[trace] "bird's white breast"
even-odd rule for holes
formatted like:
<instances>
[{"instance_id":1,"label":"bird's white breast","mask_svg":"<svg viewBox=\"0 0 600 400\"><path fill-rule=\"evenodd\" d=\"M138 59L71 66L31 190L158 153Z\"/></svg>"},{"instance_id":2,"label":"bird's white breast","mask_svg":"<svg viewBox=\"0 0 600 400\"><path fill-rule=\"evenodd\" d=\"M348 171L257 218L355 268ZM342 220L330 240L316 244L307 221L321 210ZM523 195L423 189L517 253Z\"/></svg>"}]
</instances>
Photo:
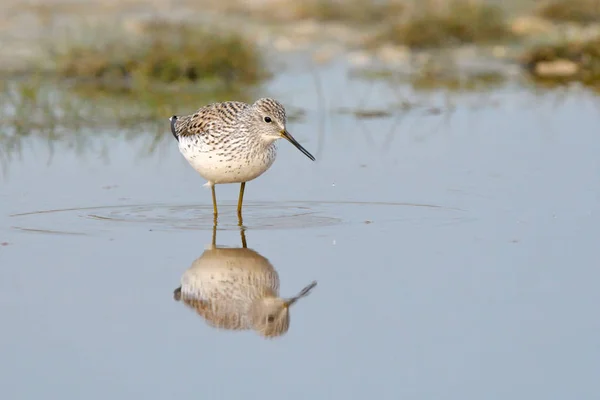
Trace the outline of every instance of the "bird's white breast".
<instances>
[{"instance_id":1,"label":"bird's white breast","mask_svg":"<svg viewBox=\"0 0 600 400\"><path fill-rule=\"evenodd\" d=\"M204 141L198 136L182 136L179 140L179 150L192 167L204 178L214 184L247 182L256 178L268 170L275 160L277 149L275 143L264 149L243 146L224 148L216 147Z\"/></svg>"}]
</instances>

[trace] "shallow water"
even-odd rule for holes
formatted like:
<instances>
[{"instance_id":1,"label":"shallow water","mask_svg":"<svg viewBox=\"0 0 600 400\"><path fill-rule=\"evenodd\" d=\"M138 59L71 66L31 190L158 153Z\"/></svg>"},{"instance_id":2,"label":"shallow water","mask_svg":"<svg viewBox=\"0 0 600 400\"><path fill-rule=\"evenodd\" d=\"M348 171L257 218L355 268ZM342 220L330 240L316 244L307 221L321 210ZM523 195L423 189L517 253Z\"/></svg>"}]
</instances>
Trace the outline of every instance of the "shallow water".
<instances>
[{"instance_id":1,"label":"shallow water","mask_svg":"<svg viewBox=\"0 0 600 400\"><path fill-rule=\"evenodd\" d=\"M288 334L270 341L251 331L224 331L209 326L199 315L172 298L183 274L212 242L211 194L179 154L165 124L165 139L155 153L145 155L143 138L124 141L114 131L96 135L77 153L68 141L55 142L52 156L47 142L32 138L5 171L0 194L0 308L3 321L0 337L0 397L4 399L60 398L67 399L219 397L314 398L508 399L594 399L598 394L597 373L600 368L600 322L596 315L600 226L599 99L583 91L536 93L513 84L493 92L448 95L440 91L418 94L405 85L350 80L338 64L319 71L323 96L318 102L312 75L293 71L271 82L271 94L307 112L303 120L291 124L290 131L318 159L314 164L287 143L281 143L278 159L270 171L246 187L244 222L248 246L270 261L279 275L282 296L291 296L314 279L319 282L310 295L292 307ZM233 247L241 245L234 209L238 185L216 187L222 214L216 244ZM405 111L396 105L390 118L357 119L339 109L386 109L405 100L423 105Z\"/></svg>"}]
</instances>

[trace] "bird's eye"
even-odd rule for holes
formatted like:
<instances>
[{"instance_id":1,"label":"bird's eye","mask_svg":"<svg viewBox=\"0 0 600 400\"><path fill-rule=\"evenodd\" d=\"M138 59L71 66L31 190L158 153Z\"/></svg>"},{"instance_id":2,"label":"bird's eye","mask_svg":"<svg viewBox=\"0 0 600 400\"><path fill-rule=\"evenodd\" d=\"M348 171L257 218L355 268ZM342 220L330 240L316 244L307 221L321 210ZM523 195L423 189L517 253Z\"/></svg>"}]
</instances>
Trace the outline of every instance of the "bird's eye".
<instances>
[{"instance_id":1,"label":"bird's eye","mask_svg":"<svg viewBox=\"0 0 600 400\"><path fill-rule=\"evenodd\" d=\"M264 116L264 121L267 123L271 123L272 121L272 119L270 117L266 116L265 118Z\"/></svg>"},{"instance_id":2,"label":"bird's eye","mask_svg":"<svg viewBox=\"0 0 600 400\"><path fill-rule=\"evenodd\" d=\"M275 317L273 315L269 315L267 318L267 321L270 323L274 322Z\"/></svg>"}]
</instances>

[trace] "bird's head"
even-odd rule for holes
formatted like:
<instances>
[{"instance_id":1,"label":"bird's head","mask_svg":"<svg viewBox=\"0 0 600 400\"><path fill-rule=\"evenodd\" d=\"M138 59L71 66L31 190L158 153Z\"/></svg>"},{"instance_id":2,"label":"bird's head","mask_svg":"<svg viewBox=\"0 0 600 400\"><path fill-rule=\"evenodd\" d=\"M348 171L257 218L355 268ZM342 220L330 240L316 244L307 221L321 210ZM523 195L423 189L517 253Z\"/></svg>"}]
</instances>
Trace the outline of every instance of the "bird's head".
<instances>
[{"instance_id":1,"label":"bird's head","mask_svg":"<svg viewBox=\"0 0 600 400\"><path fill-rule=\"evenodd\" d=\"M284 137L309 158L314 161L315 159L307 150L302 147L288 131L286 127L287 121L286 112L284 106L276 100L269 98L261 98L251 105L253 119L253 123L262 140L269 143Z\"/></svg>"}]
</instances>

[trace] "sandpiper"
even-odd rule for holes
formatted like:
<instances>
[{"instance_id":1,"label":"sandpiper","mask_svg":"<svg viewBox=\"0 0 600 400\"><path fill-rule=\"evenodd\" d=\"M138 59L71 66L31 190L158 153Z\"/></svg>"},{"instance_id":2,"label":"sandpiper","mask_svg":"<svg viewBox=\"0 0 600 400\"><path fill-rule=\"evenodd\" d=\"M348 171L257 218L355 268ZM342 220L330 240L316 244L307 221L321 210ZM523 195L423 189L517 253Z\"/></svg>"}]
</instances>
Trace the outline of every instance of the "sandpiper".
<instances>
[{"instance_id":1,"label":"sandpiper","mask_svg":"<svg viewBox=\"0 0 600 400\"><path fill-rule=\"evenodd\" d=\"M208 181L205 185L211 187L214 215L218 215L215 190L215 184L241 183L238 201L237 213L241 219L243 197L246 182L253 180L269 169L276 157L278 139L285 138L314 162L314 157L296 141L286 128L287 119L284 106L279 102L270 98L262 98L251 104L235 101L213 103L200 108L194 114L182 116L173 115L170 119L172 135L177 139L180 152L195 170Z\"/></svg>"}]
</instances>

